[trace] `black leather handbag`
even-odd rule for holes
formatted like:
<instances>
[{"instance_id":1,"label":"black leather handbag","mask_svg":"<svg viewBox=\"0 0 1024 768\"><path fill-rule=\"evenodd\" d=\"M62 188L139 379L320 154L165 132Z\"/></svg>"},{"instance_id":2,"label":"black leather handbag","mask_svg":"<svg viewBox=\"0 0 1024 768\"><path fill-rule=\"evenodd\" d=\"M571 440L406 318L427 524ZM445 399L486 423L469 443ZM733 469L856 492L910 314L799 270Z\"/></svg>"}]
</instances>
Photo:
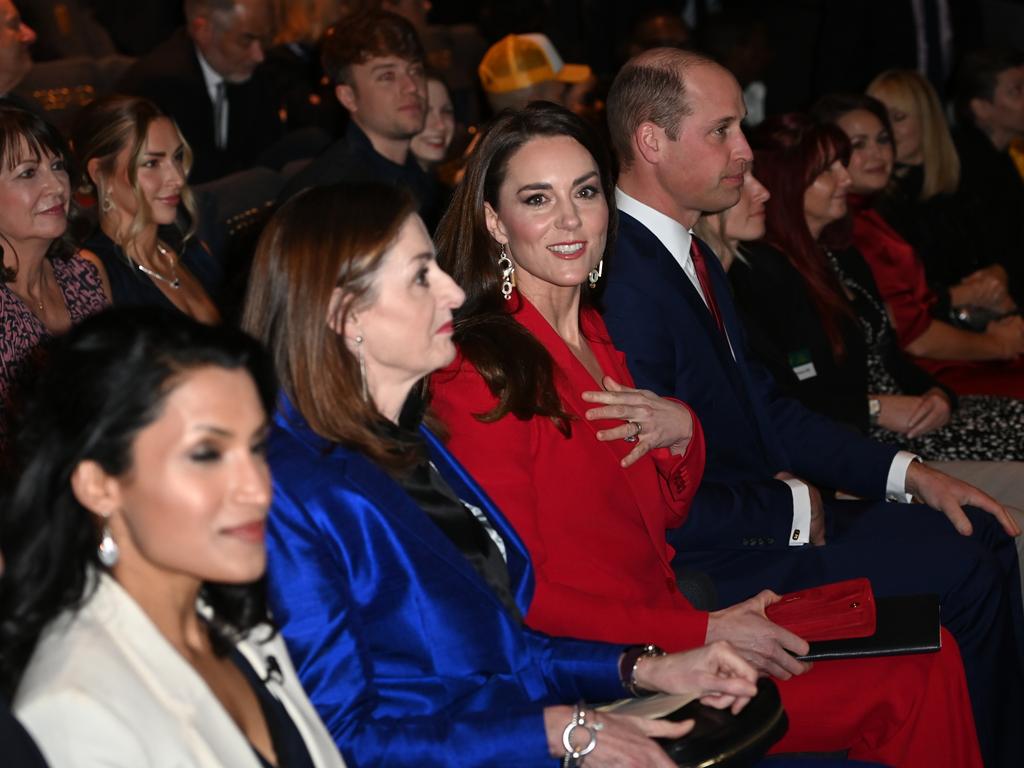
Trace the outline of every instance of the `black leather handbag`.
<instances>
[{"instance_id":1,"label":"black leather handbag","mask_svg":"<svg viewBox=\"0 0 1024 768\"><path fill-rule=\"evenodd\" d=\"M692 731L679 739L658 739L661 745L680 768L745 768L752 766L762 758L770 747L784 735L788 728L788 719L782 705L777 687L769 678L761 678L758 682L758 693L739 714L733 715L728 709L720 710L693 701L663 718L676 722L694 718L695 725Z\"/></svg>"}]
</instances>

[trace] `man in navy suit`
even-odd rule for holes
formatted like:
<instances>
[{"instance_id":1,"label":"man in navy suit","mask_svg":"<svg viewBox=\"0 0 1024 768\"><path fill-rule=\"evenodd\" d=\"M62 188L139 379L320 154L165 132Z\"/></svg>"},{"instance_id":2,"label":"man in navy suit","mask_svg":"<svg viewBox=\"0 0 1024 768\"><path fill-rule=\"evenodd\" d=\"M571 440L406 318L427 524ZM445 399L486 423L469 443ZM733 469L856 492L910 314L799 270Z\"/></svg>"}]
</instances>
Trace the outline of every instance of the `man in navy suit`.
<instances>
[{"instance_id":1,"label":"man in navy suit","mask_svg":"<svg viewBox=\"0 0 1024 768\"><path fill-rule=\"evenodd\" d=\"M691 237L689 230L703 212L721 211L735 204L753 156L739 126L745 114L741 90L729 71L694 53L659 48L634 58L618 73L608 98L608 125L621 165L616 201L620 212L615 258L608 268L604 297L605 319L617 347L625 353L637 385L687 401L701 420L708 445L705 477L685 525L673 534L678 565L704 571L714 579L723 604L734 604L767 587L780 592L857 576L869 576L877 594L939 593L943 621L960 643L986 765L1024 765L1022 746L1014 728L1021 712L1022 678L1010 617L1020 613L1020 590L1013 536L1020 532L1001 507L981 491L921 464L913 455L871 442L781 396L767 371L750 356L723 271L711 251ZM729 621L758 622L764 613L760 604L750 601L730 609ZM866 500L855 502L823 501L818 487L848 491ZM907 501L911 495L928 504L886 504L884 498ZM778 643L768 634L761 642Z\"/></svg>"}]
</instances>

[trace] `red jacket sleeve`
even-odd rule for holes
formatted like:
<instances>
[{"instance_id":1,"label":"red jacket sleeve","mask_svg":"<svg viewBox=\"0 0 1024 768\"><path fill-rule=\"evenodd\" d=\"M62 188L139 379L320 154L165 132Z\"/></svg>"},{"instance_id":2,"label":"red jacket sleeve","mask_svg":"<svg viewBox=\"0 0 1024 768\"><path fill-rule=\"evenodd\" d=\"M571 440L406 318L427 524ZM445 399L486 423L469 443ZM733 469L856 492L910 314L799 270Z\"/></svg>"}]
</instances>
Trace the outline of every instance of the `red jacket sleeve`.
<instances>
[{"instance_id":1,"label":"red jacket sleeve","mask_svg":"<svg viewBox=\"0 0 1024 768\"><path fill-rule=\"evenodd\" d=\"M627 644L653 642L669 650L680 650L704 644L708 614L694 610L679 593L673 582L667 587L676 594L672 609L664 608L668 601L614 600L600 586L600 576L589 582L596 585L592 591L572 586L555 576L568 547L559 542L545 540L538 516L545 507L538 498L543 494L550 514L552 497L565 498L566 489L538 488L534 471L540 441L553 439L542 419L522 420L510 415L486 424L475 417L492 409L497 401L476 369L461 359L431 378L432 409L449 431L448 447L477 480L514 527L530 554L535 580L534 597L526 617L527 624L548 634ZM666 467L666 492L672 494L678 483L680 501L691 498L698 484L689 480L696 454L703 460L703 439L696 431L685 456L669 456L667 450L661 460ZM657 589L665 589L666 583L658 582Z\"/></svg>"}]
</instances>

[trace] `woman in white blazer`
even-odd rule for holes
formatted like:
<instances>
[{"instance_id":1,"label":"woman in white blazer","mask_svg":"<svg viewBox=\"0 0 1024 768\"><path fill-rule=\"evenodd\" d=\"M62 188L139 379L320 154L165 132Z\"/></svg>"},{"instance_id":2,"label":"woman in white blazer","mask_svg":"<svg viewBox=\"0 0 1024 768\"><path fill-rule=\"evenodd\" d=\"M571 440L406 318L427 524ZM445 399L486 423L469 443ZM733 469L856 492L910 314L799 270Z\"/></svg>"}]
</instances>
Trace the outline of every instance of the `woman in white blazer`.
<instances>
[{"instance_id":1,"label":"woman in white blazer","mask_svg":"<svg viewBox=\"0 0 1024 768\"><path fill-rule=\"evenodd\" d=\"M82 324L61 341L35 391L16 450L21 471L0 513L0 538L7 567L0 581L0 680L6 693L14 692L13 710L35 739L52 768L173 766L323 768L345 765L305 695L282 642L269 624L262 581L265 562L263 535L271 484L262 451L274 387L259 346L238 331L206 327L174 313L132 308L100 315Z\"/></svg>"}]
</instances>

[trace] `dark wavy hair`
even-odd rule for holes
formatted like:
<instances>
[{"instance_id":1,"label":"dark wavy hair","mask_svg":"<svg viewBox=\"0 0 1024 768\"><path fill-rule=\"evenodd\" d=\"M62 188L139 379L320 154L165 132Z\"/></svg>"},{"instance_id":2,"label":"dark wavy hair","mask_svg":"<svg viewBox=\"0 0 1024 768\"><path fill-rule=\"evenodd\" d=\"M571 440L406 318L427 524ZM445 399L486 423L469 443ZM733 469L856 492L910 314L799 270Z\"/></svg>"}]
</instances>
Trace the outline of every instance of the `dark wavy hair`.
<instances>
[{"instance_id":1,"label":"dark wavy hair","mask_svg":"<svg viewBox=\"0 0 1024 768\"><path fill-rule=\"evenodd\" d=\"M467 163L463 180L456 189L450 207L439 224L435 237L439 264L457 281L467 297L457 312L454 339L464 357L479 371L498 403L494 409L476 417L486 422L497 420L510 413L524 420L538 415L552 418L564 434L570 434L569 417L555 389L552 357L542 344L510 315L517 310L518 294L508 302L500 294L501 277L497 265L500 247L486 227L484 202L499 210L498 197L511 157L531 140L542 137L569 136L583 146L595 160L609 212L607 239L603 258L607 260L614 249L616 218L614 187L608 150L598 133L586 121L565 108L549 102L537 101L518 111L504 110L488 125Z\"/></svg>"},{"instance_id":2,"label":"dark wavy hair","mask_svg":"<svg viewBox=\"0 0 1024 768\"><path fill-rule=\"evenodd\" d=\"M0 513L0 542L6 566L0 580L0 687L11 695L44 627L63 611L83 604L95 583L89 572L102 568L97 557L99 529L91 513L76 499L71 486L72 473L82 461L95 461L110 475L120 476L132 469L133 445L139 432L159 417L166 398L188 371L207 366L246 370L252 376L265 409L272 408L276 390L271 366L259 344L239 330L202 325L179 313L142 307L108 310L84 321L56 342L18 430L16 457L20 474L5 495ZM210 637L219 651L226 651L230 638L268 620L263 580L243 585L204 583L201 594L215 613Z\"/></svg>"},{"instance_id":3,"label":"dark wavy hair","mask_svg":"<svg viewBox=\"0 0 1024 768\"><path fill-rule=\"evenodd\" d=\"M9 172L24 159L20 153L23 145L27 146L30 156L40 159L46 153L62 159L69 176L69 193L68 227L64 234L53 241L46 255L51 258L68 258L78 250L74 243L75 233L82 228L83 217L72 193L75 176L72 166L72 156L67 145L57 129L34 113L15 104L0 99L0 165ZM13 281L16 273L14 267L5 267L0 272L5 283ZM0 231L0 245L6 249L13 249L4 234Z\"/></svg>"},{"instance_id":4,"label":"dark wavy hair","mask_svg":"<svg viewBox=\"0 0 1024 768\"><path fill-rule=\"evenodd\" d=\"M766 205L766 228L765 241L784 253L803 279L821 319L822 325L836 358L841 360L845 352L839 318L852 316L852 312L834 273L826 261L822 244L815 240L807 225L804 209L804 194L818 176L837 160L846 165L850 157L850 143L844 132L835 125L819 123L807 115L790 113L768 118L751 133L750 141L754 154L754 175L772 194Z\"/></svg>"}]
</instances>

